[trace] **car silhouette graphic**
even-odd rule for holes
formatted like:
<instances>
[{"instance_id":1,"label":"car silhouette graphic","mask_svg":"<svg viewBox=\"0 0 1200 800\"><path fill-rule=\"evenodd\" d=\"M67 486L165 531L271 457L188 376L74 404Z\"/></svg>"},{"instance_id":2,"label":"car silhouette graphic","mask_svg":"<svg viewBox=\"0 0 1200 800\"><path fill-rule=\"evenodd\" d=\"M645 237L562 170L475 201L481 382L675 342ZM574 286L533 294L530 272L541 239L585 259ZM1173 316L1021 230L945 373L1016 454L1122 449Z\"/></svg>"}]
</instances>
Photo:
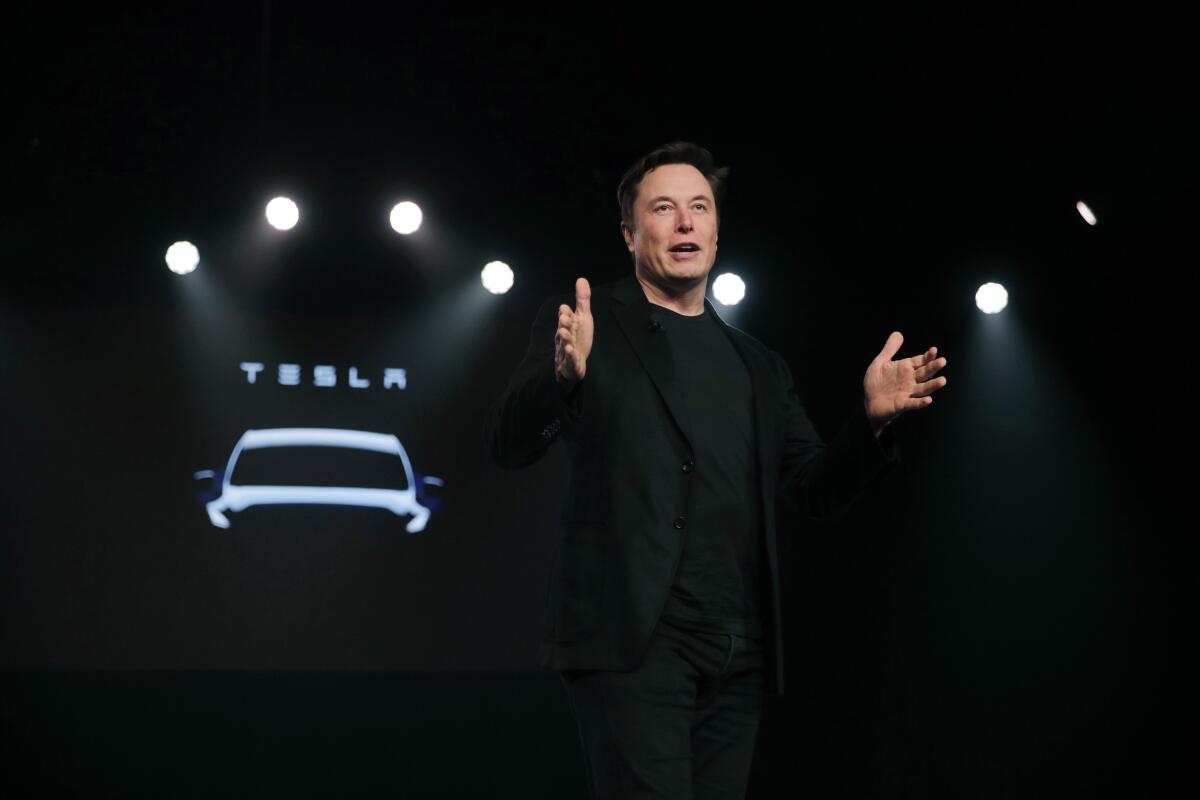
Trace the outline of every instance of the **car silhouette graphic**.
<instances>
[{"instance_id":1,"label":"car silhouette graphic","mask_svg":"<svg viewBox=\"0 0 1200 800\"><path fill-rule=\"evenodd\" d=\"M398 516L412 515L405 529L409 534L423 531L435 506L436 498L427 496L426 486L443 486L441 479L430 476L415 477L408 455L397 436L383 433L329 428L276 428L246 430L235 445L224 470L201 470L194 473L194 479L211 479L211 488L198 494L213 525L220 528L231 527L226 511L240 512L252 506L279 504L317 504L371 507L389 510ZM397 479L403 479L405 489L320 485L274 485L244 482L238 474L246 471L237 469L251 452L289 447L316 447L341 448L345 451L371 451L385 455L385 463L397 460L385 470Z\"/></svg>"}]
</instances>

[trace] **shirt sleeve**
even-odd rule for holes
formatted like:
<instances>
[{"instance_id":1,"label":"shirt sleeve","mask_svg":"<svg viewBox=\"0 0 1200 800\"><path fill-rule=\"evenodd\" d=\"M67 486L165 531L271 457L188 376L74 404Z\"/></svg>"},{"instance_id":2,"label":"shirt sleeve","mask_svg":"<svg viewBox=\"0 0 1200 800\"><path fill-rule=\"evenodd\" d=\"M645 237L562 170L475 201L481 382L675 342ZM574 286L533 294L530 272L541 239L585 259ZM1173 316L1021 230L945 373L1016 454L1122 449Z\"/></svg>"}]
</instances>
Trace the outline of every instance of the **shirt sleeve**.
<instances>
[{"instance_id":1,"label":"shirt sleeve","mask_svg":"<svg viewBox=\"0 0 1200 800\"><path fill-rule=\"evenodd\" d=\"M859 400L836 436L827 445L814 428L796 393L791 372L783 358L772 351L774 365L784 386L785 421L779 474L778 493L809 518L832 520L841 517L857 497L899 461L899 444L889 424L877 438L872 430L863 402Z\"/></svg>"},{"instance_id":2,"label":"shirt sleeve","mask_svg":"<svg viewBox=\"0 0 1200 800\"><path fill-rule=\"evenodd\" d=\"M544 301L535 316L527 349L503 392L490 408L485 423L484 437L493 461L502 468L517 468L530 465L538 461L557 437L579 422L583 414L583 394L580 381L567 393L554 377L554 339L557 328L559 306L571 298L564 296L553 296Z\"/></svg>"}]
</instances>

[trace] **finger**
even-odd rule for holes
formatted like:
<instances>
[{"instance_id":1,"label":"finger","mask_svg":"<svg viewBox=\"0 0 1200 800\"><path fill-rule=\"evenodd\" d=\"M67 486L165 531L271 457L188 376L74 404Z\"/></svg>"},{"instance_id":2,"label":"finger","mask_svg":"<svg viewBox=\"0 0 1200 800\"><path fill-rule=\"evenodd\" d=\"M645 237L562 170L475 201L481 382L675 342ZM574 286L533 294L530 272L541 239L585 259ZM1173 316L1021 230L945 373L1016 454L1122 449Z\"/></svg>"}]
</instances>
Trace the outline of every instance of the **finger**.
<instances>
[{"instance_id":1,"label":"finger","mask_svg":"<svg viewBox=\"0 0 1200 800\"><path fill-rule=\"evenodd\" d=\"M932 377L942 368L946 366L948 360L943 357L925 365L916 371L915 376L918 381L925 381Z\"/></svg>"},{"instance_id":2,"label":"finger","mask_svg":"<svg viewBox=\"0 0 1200 800\"><path fill-rule=\"evenodd\" d=\"M948 379L944 376L920 383L914 391L911 396L916 397L925 397L948 384Z\"/></svg>"},{"instance_id":3,"label":"finger","mask_svg":"<svg viewBox=\"0 0 1200 800\"><path fill-rule=\"evenodd\" d=\"M586 278L581 277L577 279L575 288L576 296L576 313L591 315L590 302L591 292L590 285Z\"/></svg>"},{"instance_id":4,"label":"finger","mask_svg":"<svg viewBox=\"0 0 1200 800\"><path fill-rule=\"evenodd\" d=\"M930 348L930 349L921 354L912 357L908 360L915 370L916 369L929 364L933 361L936 352L936 348Z\"/></svg>"}]
</instances>

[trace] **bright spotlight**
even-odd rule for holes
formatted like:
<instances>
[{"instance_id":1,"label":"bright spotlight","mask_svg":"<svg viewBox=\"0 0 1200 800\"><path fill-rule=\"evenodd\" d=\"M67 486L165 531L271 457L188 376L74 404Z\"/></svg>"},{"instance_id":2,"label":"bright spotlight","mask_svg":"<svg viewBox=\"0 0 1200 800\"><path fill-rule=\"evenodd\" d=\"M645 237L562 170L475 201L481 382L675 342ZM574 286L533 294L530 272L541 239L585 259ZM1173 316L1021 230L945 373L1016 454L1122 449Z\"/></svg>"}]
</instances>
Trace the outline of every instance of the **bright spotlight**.
<instances>
[{"instance_id":1,"label":"bright spotlight","mask_svg":"<svg viewBox=\"0 0 1200 800\"><path fill-rule=\"evenodd\" d=\"M390 216L391 227L398 233L408 235L418 230L422 222L423 215L418 205L409 201L404 201L393 207Z\"/></svg>"},{"instance_id":2,"label":"bright spotlight","mask_svg":"<svg viewBox=\"0 0 1200 800\"><path fill-rule=\"evenodd\" d=\"M171 271L177 274L184 275L194 271L199 262L199 256L198 249L188 241L177 241L168 248L165 257L167 265Z\"/></svg>"},{"instance_id":3,"label":"bright spotlight","mask_svg":"<svg viewBox=\"0 0 1200 800\"><path fill-rule=\"evenodd\" d=\"M745 297L745 284L740 277L732 273L722 273L716 277L712 286L713 296L722 304L727 306L739 303Z\"/></svg>"},{"instance_id":4,"label":"bright spotlight","mask_svg":"<svg viewBox=\"0 0 1200 800\"><path fill-rule=\"evenodd\" d=\"M1078 201L1076 205L1076 209L1081 216L1089 225L1094 226L1098 223L1094 213L1087 204L1082 201Z\"/></svg>"},{"instance_id":5,"label":"bright spotlight","mask_svg":"<svg viewBox=\"0 0 1200 800\"><path fill-rule=\"evenodd\" d=\"M511 268L505 263L501 261L493 261L486 264L481 271L480 276L483 287L493 294L505 294L514 284L514 274Z\"/></svg>"},{"instance_id":6,"label":"bright spotlight","mask_svg":"<svg viewBox=\"0 0 1200 800\"><path fill-rule=\"evenodd\" d=\"M282 231L291 230L299 221L299 209L295 202L285 197L276 197L267 204L265 212L268 223L273 227Z\"/></svg>"},{"instance_id":7,"label":"bright spotlight","mask_svg":"<svg viewBox=\"0 0 1200 800\"><path fill-rule=\"evenodd\" d=\"M975 298L977 307L985 313L992 314L998 313L1006 307L1008 302L1008 294L1006 289L998 283L989 282L981 286L977 291Z\"/></svg>"}]
</instances>

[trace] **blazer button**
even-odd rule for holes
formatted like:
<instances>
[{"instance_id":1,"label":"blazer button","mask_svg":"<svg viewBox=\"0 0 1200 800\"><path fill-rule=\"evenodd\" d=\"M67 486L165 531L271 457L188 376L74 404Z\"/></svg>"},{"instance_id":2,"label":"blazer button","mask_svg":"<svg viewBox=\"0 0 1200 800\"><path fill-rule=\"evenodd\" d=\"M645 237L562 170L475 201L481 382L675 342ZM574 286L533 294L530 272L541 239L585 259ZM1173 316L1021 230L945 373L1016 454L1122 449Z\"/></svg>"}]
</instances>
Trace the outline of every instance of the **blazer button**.
<instances>
[{"instance_id":1,"label":"blazer button","mask_svg":"<svg viewBox=\"0 0 1200 800\"><path fill-rule=\"evenodd\" d=\"M674 528L678 530L683 529L686 523L686 518L682 515L675 519L674 524Z\"/></svg>"},{"instance_id":2,"label":"blazer button","mask_svg":"<svg viewBox=\"0 0 1200 800\"><path fill-rule=\"evenodd\" d=\"M694 461L689 461L682 464L682 471L685 473L690 473L694 468Z\"/></svg>"}]
</instances>

